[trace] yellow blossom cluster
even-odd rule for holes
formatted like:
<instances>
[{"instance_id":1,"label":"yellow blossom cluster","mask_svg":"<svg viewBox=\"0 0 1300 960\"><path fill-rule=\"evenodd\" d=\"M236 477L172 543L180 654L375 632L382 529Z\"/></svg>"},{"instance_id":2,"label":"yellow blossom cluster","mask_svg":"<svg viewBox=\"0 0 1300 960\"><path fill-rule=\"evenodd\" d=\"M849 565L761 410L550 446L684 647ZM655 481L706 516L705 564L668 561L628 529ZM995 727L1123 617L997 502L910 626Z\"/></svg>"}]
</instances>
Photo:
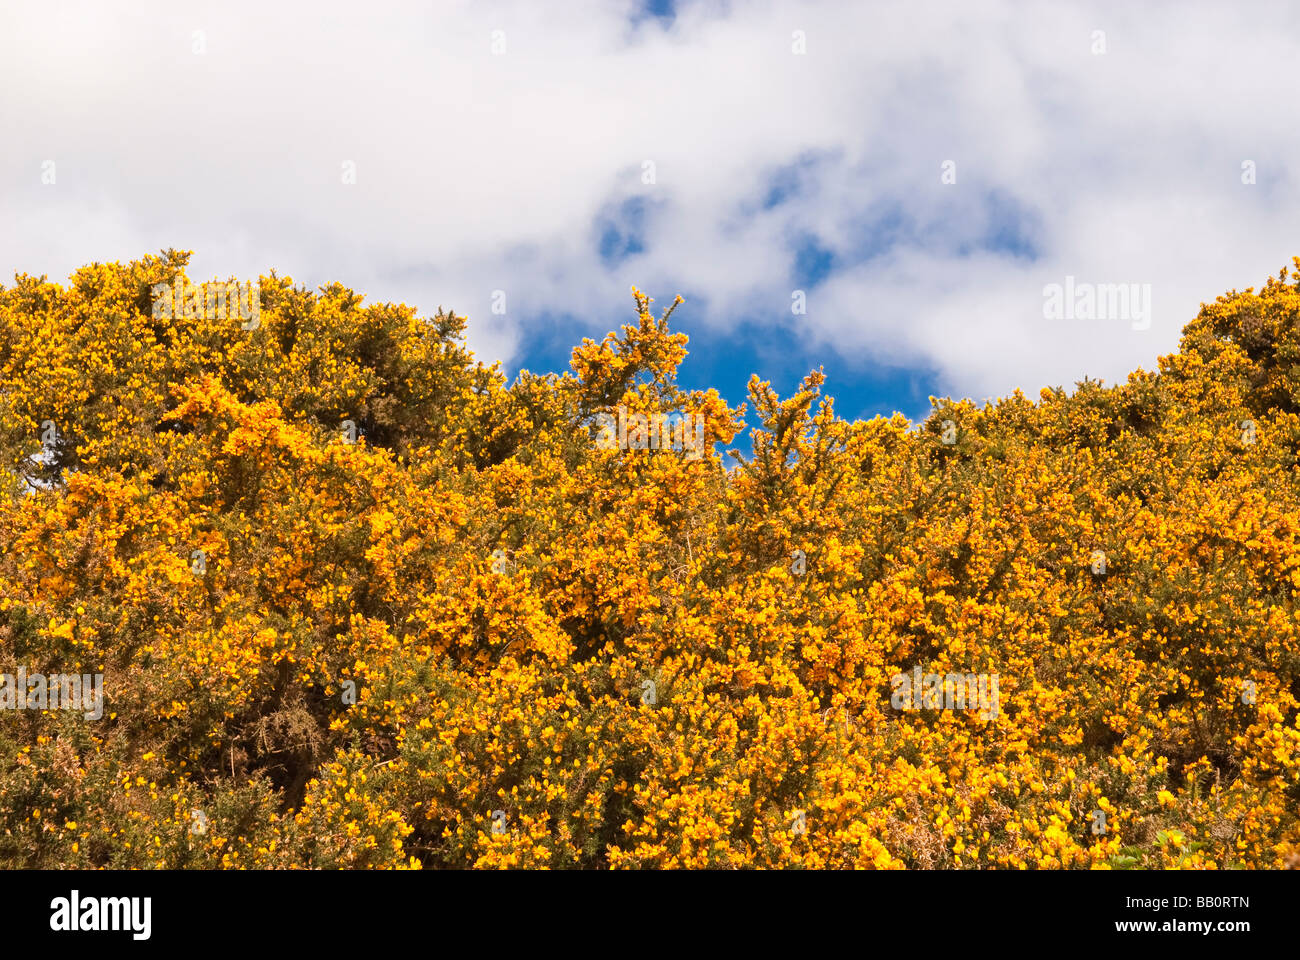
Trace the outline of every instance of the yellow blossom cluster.
<instances>
[{"instance_id":1,"label":"yellow blossom cluster","mask_svg":"<svg viewBox=\"0 0 1300 960\"><path fill-rule=\"evenodd\" d=\"M465 350L463 317L363 299L337 283L309 292L274 274L259 278L260 322L155 316L150 290L186 281L187 252L169 251L126 264L90 264L63 286L21 274L0 296L0 674L103 675L103 716L62 708L0 709L0 864L25 867L372 868L1271 868L1300 862L1300 278L1289 272L1201 307L1176 352L1114 387L1091 381L982 405L936 398L927 421L839 419L816 371L786 400L755 378L744 407L676 384L687 341L635 291L636 323L573 350L571 373L506 377ZM703 418L705 454L597 443L597 422L617 410ZM938 677L938 694L899 695L911 676ZM979 709L952 696L953 676L980 691ZM752 450L723 459L749 416Z\"/></svg>"}]
</instances>

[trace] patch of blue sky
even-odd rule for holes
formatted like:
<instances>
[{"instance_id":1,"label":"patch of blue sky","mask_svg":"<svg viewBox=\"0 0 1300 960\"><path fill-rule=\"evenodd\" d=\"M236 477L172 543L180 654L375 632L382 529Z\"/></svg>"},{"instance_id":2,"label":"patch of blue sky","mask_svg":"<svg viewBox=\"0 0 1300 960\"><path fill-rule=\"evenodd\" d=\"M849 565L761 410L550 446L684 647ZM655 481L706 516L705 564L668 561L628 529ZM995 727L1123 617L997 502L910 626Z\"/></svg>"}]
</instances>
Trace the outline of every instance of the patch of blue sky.
<instances>
[{"instance_id":1,"label":"patch of blue sky","mask_svg":"<svg viewBox=\"0 0 1300 960\"><path fill-rule=\"evenodd\" d=\"M811 289L828 277L836 265L836 255L821 243L817 236L810 234L802 234L794 244L794 262L791 280L797 289Z\"/></svg>"},{"instance_id":2,"label":"patch of blue sky","mask_svg":"<svg viewBox=\"0 0 1300 960\"><path fill-rule=\"evenodd\" d=\"M805 375L820 367L826 375L823 393L834 397L836 414L851 421L901 413L913 420L929 409L928 397L938 392L936 372L925 367L884 366L867 358L841 355L826 344L813 342L794 322L773 324L769 321L746 320L726 331L710 324L696 327L690 323L690 307L700 299L686 294L686 300L675 312L669 326L689 334L688 355L678 371L678 386L688 390L716 389L731 407L747 402L746 427L730 446L748 457L751 444L746 432L760 423L748 397L747 384L752 373L769 382L783 399L796 393ZM609 330L633 320L630 316L599 324L567 313L541 315L529 323L520 350L518 365L507 371L512 377L520 367L537 374L568 371L572 349L585 337L600 341Z\"/></svg>"},{"instance_id":3,"label":"patch of blue sky","mask_svg":"<svg viewBox=\"0 0 1300 960\"><path fill-rule=\"evenodd\" d=\"M674 0L637 0L633 8L631 19L634 25L638 25L646 21L654 20L666 25L674 20L676 16L676 5Z\"/></svg>"},{"instance_id":4,"label":"patch of blue sky","mask_svg":"<svg viewBox=\"0 0 1300 960\"><path fill-rule=\"evenodd\" d=\"M1041 215L1005 191L993 189L984 197L984 230L971 246L975 248L1033 262L1041 256L1043 225ZM970 252L969 247L959 252L966 254Z\"/></svg>"},{"instance_id":5,"label":"patch of blue sky","mask_svg":"<svg viewBox=\"0 0 1300 960\"><path fill-rule=\"evenodd\" d=\"M617 268L626 258L645 251L646 202L643 197L636 196L627 198L617 205L598 216L595 224L596 244L602 262L606 268Z\"/></svg>"},{"instance_id":6,"label":"patch of blue sky","mask_svg":"<svg viewBox=\"0 0 1300 960\"><path fill-rule=\"evenodd\" d=\"M672 327L690 334L689 356L679 371L679 384L686 389L715 389L732 407L747 400L747 383L752 373L769 382L782 398L794 394L806 373L822 367L827 379L822 391L834 397L837 415L853 421L900 412L913 421L928 414L930 396L939 394L937 370L925 365L898 366L861 352L842 352L825 339L811 337L795 316L776 318L741 317L728 326L690 323L691 309L703 310L707 304L703 295L682 289L686 301L673 316ZM1042 220L1035 211L1008 192L994 189L984 194L976 221L955 238L950 225L918 222L899 199L880 198L871 202L856 216L848 219L850 241L837 249L812 230L794 230L788 242L791 289L810 290L833 276L835 271L883 256L898 246L914 246L964 255L980 250L1031 261L1041 256ZM530 321L520 347L518 366L538 373L567 371L572 348L585 336L598 340L631 317L601 321L555 312ZM633 196L609 207L594 223L594 238L603 264L609 270L646 249L646 199ZM824 157L810 153L773 172L756 198L738 211L738 226L756 214L793 201L810 188ZM759 425L754 410L747 410L747 429ZM734 445L748 453L748 438L741 434ZM663 301L678 291L648 291Z\"/></svg>"}]
</instances>

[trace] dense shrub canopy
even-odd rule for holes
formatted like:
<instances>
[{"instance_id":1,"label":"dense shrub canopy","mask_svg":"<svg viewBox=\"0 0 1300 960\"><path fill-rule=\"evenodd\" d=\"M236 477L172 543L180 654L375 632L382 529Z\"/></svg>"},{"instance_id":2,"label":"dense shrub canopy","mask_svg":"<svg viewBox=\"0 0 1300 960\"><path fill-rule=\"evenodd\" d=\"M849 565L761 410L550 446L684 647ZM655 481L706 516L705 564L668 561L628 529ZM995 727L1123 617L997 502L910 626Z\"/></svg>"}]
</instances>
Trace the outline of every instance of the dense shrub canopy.
<instances>
[{"instance_id":1,"label":"dense shrub canopy","mask_svg":"<svg viewBox=\"0 0 1300 960\"><path fill-rule=\"evenodd\" d=\"M152 288L185 280L186 253L170 251L127 264L91 264L62 286L24 275L0 291L0 457L11 472L0 499L0 672L104 674L104 716L63 709L0 711L0 862L9 866L837 867L1282 866L1296 857L1300 800L1300 481L1300 283L1288 274L1204 306L1175 353L1116 387L1090 382L981 406L939 399L919 429L900 416L850 423L836 417L816 372L787 400L752 380L753 452L724 462L746 410L675 384L687 340L636 293L637 323L573 351L572 373L506 379L463 347L464 318L363 299L337 283L311 293L274 274L260 278L261 322L152 315ZM697 460L673 450L608 449L596 441L599 414L625 410L702 415L710 448ZM898 709L894 677L922 673L997 675L1000 710Z\"/></svg>"}]
</instances>

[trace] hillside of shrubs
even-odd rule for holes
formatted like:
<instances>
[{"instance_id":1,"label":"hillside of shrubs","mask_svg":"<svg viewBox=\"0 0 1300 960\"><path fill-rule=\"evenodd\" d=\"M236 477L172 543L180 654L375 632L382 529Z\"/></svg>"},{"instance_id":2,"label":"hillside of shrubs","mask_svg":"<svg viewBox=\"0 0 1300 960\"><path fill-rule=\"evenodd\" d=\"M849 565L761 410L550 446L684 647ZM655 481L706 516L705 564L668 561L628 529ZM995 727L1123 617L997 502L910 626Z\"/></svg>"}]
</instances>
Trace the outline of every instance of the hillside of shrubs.
<instances>
[{"instance_id":1,"label":"hillside of shrubs","mask_svg":"<svg viewBox=\"0 0 1300 960\"><path fill-rule=\"evenodd\" d=\"M816 370L786 399L754 377L744 407L676 383L688 342L675 315L634 290L626 326L574 348L569 373L507 377L464 347L465 317L364 299L338 283L310 291L273 272L260 278L260 322L157 312L155 289L187 283L188 252L169 250L125 264L90 264L61 284L20 274L0 294L0 673L103 675L103 712L0 706L0 866L12 868L1282 868L1300 863L1300 256L1263 285L1208 301L1185 328L1179 350L1116 386L1090 381L981 405L937 398L927 421L840 419ZM602 413L702 416L708 443L703 456L598 442ZM897 705L899 675L997 677L997 710L952 709L952 698ZM747 419L758 424L729 455Z\"/></svg>"}]
</instances>

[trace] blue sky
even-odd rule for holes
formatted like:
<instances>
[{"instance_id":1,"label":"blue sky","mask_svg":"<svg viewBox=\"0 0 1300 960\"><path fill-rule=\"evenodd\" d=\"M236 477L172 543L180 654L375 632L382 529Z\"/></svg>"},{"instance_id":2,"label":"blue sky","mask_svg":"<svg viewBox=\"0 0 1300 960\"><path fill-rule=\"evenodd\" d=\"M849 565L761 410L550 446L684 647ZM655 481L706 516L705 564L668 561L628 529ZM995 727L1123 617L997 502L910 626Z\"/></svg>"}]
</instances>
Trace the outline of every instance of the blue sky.
<instances>
[{"instance_id":1,"label":"blue sky","mask_svg":"<svg viewBox=\"0 0 1300 960\"><path fill-rule=\"evenodd\" d=\"M692 330L690 300L676 308L669 327L689 335L688 356L679 371L679 385L687 389L716 389L733 407L748 400L747 386L751 373L769 381L781 397L792 395L808 372L821 367L827 376L823 391L834 397L837 415L849 419L868 419L877 415L891 416L896 410L915 420L924 414L936 389L933 374L918 368L886 368L844 357L805 341L795 324L778 325L754 320L725 331L714 329ZM547 316L534 333L526 334L521 344L521 361L505 368L512 377L521 367L537 373L568 371L572 348L586 336L599 341L607 331L573 316ZM623 323L636 322L631 296ZM747 422L755 424L750 403ZM664 304L657 298L655 315Z\"/></svg>"},{"instance_id":2,"label":"blue sky","mask_svg":"<svg viewBox=\"0 0 1300 960\"><path fill-rule=\"evenodd\" d=\"M82 0L17 0L0 8L0 223L0 277L20 271L61 278L88 261L128 260L169 246L193 250L192 279L255 277L273 269L311 287L339 280L366 297L467 314L469 346L506 370L564 371L574 344L632 321L632 285L664 304L685 297L672 322L691 339L681 381L741 403L752 372L787 396L809 370L822 367L841 416L926 415L930 394L985 399L1098 377L1111 383L1171 352L1201 303L1228 289L1259 285L1300 251L1293 228L1300 201L1300 126L1284 120L1300 49L1300 8L1283 2L1183 3L1176 14L1132 3L1025 4L984 0L858 3L847 0L571 0L550 6L523 0L410 0L360 7L348 0L290 0L272 5L143 0L128 10ZM1053 319L1045 309L1046 288L1071 282L1149 287L1150 324L1114 317ZM796 290L806 298L806 314L790 312Z\"/></svg>"},{"instance_id":3,"label":"blue sky","mask_svg":"<svg viewBox=\"0 0 1300 960\"><path fill-rule=\"evenodd\" d=\"M827 376L824 391L834 397L838 414L851 420L901 412L913 419L923 417L939 382L924 363L886 365L862 355L843 355L827 342L813 339L790 310L735 316L725 329L700 323L698 301L707 301L707 290L690 290L684 278L677 287L669 276L666 290L656 291L656 314L679 293L686 299L670 320L673 329L689 335L688 357L679 372L679 383L687 389L716 389L733 407L746 400L751 373L770 382L781 396L791 395L810 371L821 368ZM822 244L815 231L797 231L788 237L789 268L787 285L810 296L844 261L863 262L886 251L907 227L900 212L890 209L864 226L858 248L839 255ZM506 366L512 376L519 368L538 372L567 370L572 348L586 336L599 341L610 326L570 313L546 313L521 336L516 361ZM599 213L591 233L604 269L615 271L649 247L645 221L654 213L646 199L638 195ZM756 206L768 211L797 200L802 182L816 178L816 163L806 157L773 173ZM1023 234L1019 210L990 197L990 209L998 221L983 244L990 249L1014 249L1018 255L1033 257L1032 245ZM670 3L651 4L659 16L670 15ZM626 314L618 323L635 322L629 295Z\"/></svg>"},{"instance_id":4,"label":"blue sky","mask_svg":"<svg viewBox=\"0 0 1300 960\"><path fill-rule=\"evenodd\" d=\"M751 373L770 382L782 397L794 393L808 372L821 368L827 377L823 390L835 399L837 414L848 419L863 419L900 412L914 420L923 419L941 386L935 370L924 362L884 363L867 353L844 354L825 340L814 339L792 311L773 310L734 316L725 330L692 321L699 313L695 300L707 299L707 289L690 291L684 279L675 287L669 274L667 287L656 299L669 302L679 291L687 300L673 313L672 328L690 335L689 356L680 373L680 384L689 389L715 388L734 406L746 399ZM811 296L835 271L880 257L901 241L927 242L901 203L882 203L863 210L851 244L840 250L831 249L813 228L791 230L784 240L788 257L787 286ZM545 313L521 337L515 362L506 366L511 375L521 368L537 372L567 370L571 349L585 337L599 340L609 327L570 313ZM591 233L603 269L615 272L650 247L646 222L656 212L645 196L633 196L599 211ZM986 252L1032 261L1036 258L1036 218L1012 197L993 189L985 198L987 224L982 234L967 241L959 253ZM821 158L809 154L773 170L753 196L738 202L735 213L741 219L796 203L816 185ZM651 16L671 19L672 3L646 3ZM633 320L630 312L619 323Z\"/></svg>"}]
</instances>

